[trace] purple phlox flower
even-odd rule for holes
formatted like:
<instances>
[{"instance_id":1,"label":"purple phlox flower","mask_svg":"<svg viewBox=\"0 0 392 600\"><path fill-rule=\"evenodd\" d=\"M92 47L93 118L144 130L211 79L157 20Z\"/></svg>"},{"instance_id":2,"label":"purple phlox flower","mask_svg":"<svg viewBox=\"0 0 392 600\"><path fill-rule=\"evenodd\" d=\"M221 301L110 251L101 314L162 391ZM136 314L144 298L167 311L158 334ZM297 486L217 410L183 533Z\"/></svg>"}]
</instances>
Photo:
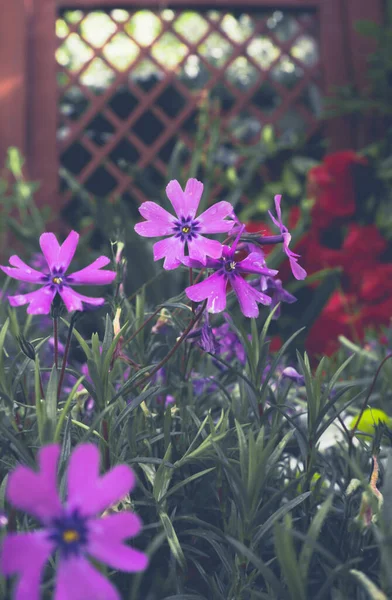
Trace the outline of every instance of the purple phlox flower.
<instances>
[{"instance_id":1,"label":"purple phlox flower","mask_svg":"<svg viewBox=\"0 0 392 600\"><path fill-rule=\"evenodd\" d=\"M191 331L187 338L189 340L195 341L200 348L206 352L212 354L216 354L220 351L220 346L214 334L214 330L210 325L208 313L205 313L204 320L202 327L195 329Z\"/></svg>"},{"instance_id":2,"label":"purple phlox flower","mask_svg":"<svg viewBox=\"0 0 392 600\"><path fill-rule=\"evenodd\" d=\"M303 385L305 384L305 380L304 376L299 373L294 367L286 367L282 372L282 376L290 379L298 385L304 386Z\"/></svg>"},{"instance_id":3,"label":"purple phlox flower","mask_svg":"<svg viewBox=\"0 0 392 600\"><path fill-rule=\"evenodd\" d=\"M200 374L192 370L191 379L192 384L194 396L199 396L206 393L212 393L216 392L219 388L217 384L216 384L214 380L214 376L204 377Z\"/></svg>"},{"instance_id":4,"label":"purple phlox flower","mask_svg":"<svg viewBox=\"0 0 392 600\"><path fill-rule=\"evenodd\" d=\"M259 313L258 302L267 305L271 305L271 298L265 294L257 290L242 277L247 274L253 274L274 276L278 271L266 268L265 263L261 258L259 253L252 253L242 260L236 263L235 256L236 249L241 233L239 232L236 239L231 247L223 246L222 257L218 259L207 259L205 266L216 271L202 282L186 287L185 292L190 299L196 302L207 300L207 311L214 313L218 313L226 309L226 297L228 285L234 290L240 305L241 310L246 317L257 317ZM186 266L200 268L204 265L193 259L186 256L183 261Z\"/></svg>"},{"instance_id":5,"label":"purple phlox flower","mask_svg":"<svg viewBox=\"0 0 392 600\"><path fill-rule=\"evenodd\" d=\"M130 467L120 464L101 477L99 473L100 454L98 448L92 444L84 444L77 447L70 457L67 475L68 498L62 506L56 485L58 460L60 455L60 444L44 446L38 453L39 472L35 472L24 466L19 466L9 477L7 488L7 500L18 509L32 515L43 524L42 528L24 533L10 533L5 537L1 555L1 571L4 576L18 575L14 600L40 600L40 584L46 562L54 552L58 553L57 573L54 600L86 600L90 598L96 600L120 600L120 595L104 575L95 568L87 558L91 557L110 566L110 568L135 573L146 568L148 560L145 554L124 544L124 540L137 534L142 526L139 517L127 510L99 518L103 511L126 496L135 485L135 477Z\"/></svg>"},{"instance_id":6,"label":"purple phlox flower","mask_svg":"<svg viewBox=\"0 0 392 600\"><path fill-rule=\"evenodd\" d=\"M291 304L297 301L297 298L285 290L282 285L282 281L280 279L276 279L269 277L261 276L260 281L260 286L262 291L265 292L271 296L272 300L270 307L272 309L281 302L283 302ZM281 313L281 307L279 306L276 310L274 314L273 319L275 320L279 318Z\"/></svg>"},{"instance_id":7,"label":"purple phlox flower","mask_svg":"<svg viewBox=\"0 0 392 600\"><path fill-rule=\"evenodd\" d=\"M140 206L139 211L146 221L136 224L135 231L140 235L146 237L156 237L171 236L154 244L154 261L165 257L164 268L168 270L177 268L181 263L185 255L185 250L187 246L189 257L205 265L207 255L216 259L222 256L222 244L218 241L206 238L200 234L214 234L231 231L235 221L224 219L233 214L233 207L229 202L223 201L218 202L196 217L196 213L199 205L203 190L203 184L195 179L188 179L184 192L177 180L170 181L166 189L167 195L174 209L176 217L152 201L145 202Z\"/></svg>"},{"instance_id":8,"label":"purple phlox flower","mask_svg":"<svg viewBox=\"0 0 392 600\"><path fill-rule=\"evenodd\" d=\"M299 255L290 250L289 246L291 239L291 234L289 233L287 228L282 222L281 210L280 205L281 199L281 195L276 195L274 199L275 203L275 207L277 215L277 220L269 210L269 215L275 225L279 228L281 233L283 237L283 247L284 251L289 259L291 269L294 276L297 280L303 280L307 275L306 271L298 263Z\"/></svg>"},{"instance_id":9,"label":"purple phlox flower","mask_svg":"<svg viewBox=\"0 0 392 600\"><path fill-rule=\"evenodd\" d=\"M231 363L235 360L238 360L243 366L246 362L246 353L243 344L235 331L233 331L231 324L231 319L227 313L223 315L226 322L216 328L213 328L213 333L219 344L219 354L227 362ZM247 335L250 340L252 335Z\"/></svg>"},{"instance_id":10,"label":"purple phlox flower","mask_svg":"<svg viewBox=\"0 0 392 600\"><path fill-rule=\"evenodd\" d=\"M98 258L90 265L74 273L65 275L75 253L80 235L72 230L61 246L53 233L45 233L40 236L40 244L47 266L42 273L25 264L17 255L11 256L9 260L11 267L0 266L7 275L18 280L41 285L41 289L22 295L9 296L10 306L19 306L28 304L27 313L32 314L49 314L52 302L56 295L59 294L68 311L83 311L83 303L93 306L101 306L104 302L104 298L94 298L85 296L74 291L70 285L105 285L111 283L117 275L114 271L101 271L100 269L110 262L109 258L102 256Z\"/></svg>"}]
</instances>

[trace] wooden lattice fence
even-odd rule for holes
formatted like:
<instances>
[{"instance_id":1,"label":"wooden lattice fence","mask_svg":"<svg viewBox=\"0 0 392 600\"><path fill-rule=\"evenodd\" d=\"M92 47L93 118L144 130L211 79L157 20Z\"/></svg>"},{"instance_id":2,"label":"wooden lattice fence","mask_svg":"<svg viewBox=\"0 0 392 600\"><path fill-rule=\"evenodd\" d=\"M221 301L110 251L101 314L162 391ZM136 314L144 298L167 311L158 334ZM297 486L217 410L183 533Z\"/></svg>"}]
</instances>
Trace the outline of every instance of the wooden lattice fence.
<instances>
[{"instance_id":1,"label":"wooden lattice fence","mask_svg":"<svg viewBox=\"0 0 392 600\"><path fill-rule=\"evenodd\" d=\"M229 143L255 143L264 124L272 123L279 135L290 137L299 131L312 135L317 128L322 96L331 86L353 82L363 87L366 58L370 48L354 31L352 24L357 19L381 19L381 0L248 0L244 3L237 0L160 1L145 0L13 0L0 20L0 48L2 59L0 69L0 90L1 160L8 145L18 145L26 155L29 176L42 181L40 200L58 207L70 201L72 193L67 184L59 181L59 167L63 166L90 194L115 196L126 193L140 201L147 199L126 165L146 170L154 181L165 181L170 153L179 138L191 153L198 110L206 96L219 99L222 126ZM355 141L348 121L329 123L329 132L335 148L351 146Z\"/></svg>"}]
</instances>

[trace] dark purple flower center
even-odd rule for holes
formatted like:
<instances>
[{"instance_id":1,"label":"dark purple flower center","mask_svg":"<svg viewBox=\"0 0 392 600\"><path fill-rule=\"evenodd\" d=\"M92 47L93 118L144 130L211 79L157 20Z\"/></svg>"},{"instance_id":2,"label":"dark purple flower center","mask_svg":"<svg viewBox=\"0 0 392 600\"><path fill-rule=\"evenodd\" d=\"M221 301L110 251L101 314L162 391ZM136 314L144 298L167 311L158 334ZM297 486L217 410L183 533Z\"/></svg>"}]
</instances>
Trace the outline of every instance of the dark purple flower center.
<instances>
[{"instance_id":1,"label":"dark purple flower center","mask_svg":"<svg viewBox=\"0 0 392 600\"><path fill-rule=\"evenodd\" d=\"M224 270L228 273L232 273L236 268L236 262L232 260L225 260L224 263Z\"/></svg>"},{"instance_id":2,"label":"dark purple flower center","mask_svg":"<svg viewBox=\"0 0 392 600\"><path fill-rule=\"evenodd\" d=\"M79 555L86 546L88 534L87 519L79 514L79 512L76 508L71 514L66 513L62 516L54 519L49 529L49 539L55 543L62 556L66 558L72 555Z\"/></svg>"},{"instance_id":3,"label":"dark purple flower center","mask_svg":"<svg viewBox=\"0 0 392 600\"><path fill-rule=\"evenodd\" d=\"M175 236L180 238L182 242L190 241L197 236L197 234L200 230L200 223L196 220L191 217L182 217L174 223L173 229Z\"/></svg>"},{"instance_id":4,"label":"dark purple flower center","mask_svg":"<svg viewBox=\"0 0 392 600\"><path fill-rule=\"evenodd\" d=\"M53 290L60 291L64 285L67 285L67 277L65 276L64 269L56 269L54 268L49 275L43 275L42 280L47 286Z\"/></svg>"}]
</instances>

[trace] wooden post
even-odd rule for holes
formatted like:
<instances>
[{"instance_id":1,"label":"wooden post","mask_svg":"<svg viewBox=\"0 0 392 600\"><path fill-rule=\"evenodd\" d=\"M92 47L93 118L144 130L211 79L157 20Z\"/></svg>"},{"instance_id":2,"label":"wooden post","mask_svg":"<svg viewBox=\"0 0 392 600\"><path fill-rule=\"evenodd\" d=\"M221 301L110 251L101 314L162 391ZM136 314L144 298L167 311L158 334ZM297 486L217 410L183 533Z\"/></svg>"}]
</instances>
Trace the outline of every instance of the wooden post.
<instances>
[{"instance_id":1,"label":"wooden post","mask_svg":"<svg viewBox=\"0 0 392 600\"><path fill-rule=\"evenodd\" d=\"M369 56L375 51L377 44L377 39L362 35L357 32L355 28L355 23L361 20L365 20L374 22L378 24L382 24L384 16L383 5L382 0L345 0L345 34L347 38L347 50L350 72L350 81L355 87L359 95L365 93L369 86L368 70L369 64ZM375 115L369 115L360 114L354 120L354 141L353 146L358 149L373 141L375 138L384 136L384 130L381 118L376 118Z\"/></svg>"},{"instance_id":2,"label":"wooden post","mask_svg":"<svg viewBox=\"0 0 392 600\"><path fill-rule=\"evenodd\" d=\"M323 73L325 96L334 95L333 87L347 85L350 81L349 65L347 56L348 48L345 37L344 18L344 0L320 0L320 34L321 62ZM335 118L327 120L326 129L330 141L329 152L352 147L354 135L350 119L344 118Z\"/></svg>"},{"instance_id":3,"label":"wooden post","mask_svg":"<svg viewBox=\"0 0 392 600\"><path fill-rule=\"evenodd\" d=\"M1 58L0 65L0 169L3 165L9 146L17 146L22 153L26 153L26 67L25 63L26 53L26 18L23 0L13 0L1 11L0 24L0 54Z\"/></svg>"},{"instance_id":4,"label":"wooden post","mask_svg":"<svg viewBox=\"0 0 392 600\"><path fill-rule=\"evenodd\" d=\"M56 35L55 31L57 3L53 0L30 0L32 9L29 15L28 62L29 81L28 118L28 159L29 171L33 179L40 182L40 188L37 194L37 202L38 206L51 205L54 219L58 219L59 214L58 171L59 164L58 160L56 139L57 129L57 93L55 53L56 49Z\"/></svg>"}]
</instances>

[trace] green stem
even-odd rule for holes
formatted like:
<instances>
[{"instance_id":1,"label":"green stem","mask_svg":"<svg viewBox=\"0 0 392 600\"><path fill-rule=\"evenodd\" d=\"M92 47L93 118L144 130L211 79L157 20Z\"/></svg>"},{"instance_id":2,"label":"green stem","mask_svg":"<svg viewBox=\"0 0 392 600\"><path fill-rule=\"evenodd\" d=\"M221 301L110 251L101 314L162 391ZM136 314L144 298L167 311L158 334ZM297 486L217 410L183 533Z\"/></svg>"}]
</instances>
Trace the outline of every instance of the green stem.
<instances>
[{"instance_id":1,"label":"green stem","mask_svg":"<svg viewBox=\"0 0 392 600\"><path fill-rule=\"evenodd\" d=\"M73 327L74 329L74 322L72 318L69 326L67 339L61 369L57 393L58 398L59 398L61 391L65 373L68 357L71 342Z\"/></svg>"},{"instance_id":2,"label":"green stem","mask_svg":"<svg viewBox=\"0 0 392 600\"><path fill-rule=\"evenodd\" d=\"M360 422L367 405L369 399L372 393L378 377L382 367L388 359L392 358L392 353L386 356L381 362L376 372L371 385L368 393L364 401L360 412L350 432L349 431L350 452L352 448L352 441Z\"/></svg>"},{"instance_id":3,"label":"green stem","mask_svg":"<svg viewBox=\"0 0 392 600\"><path fill-rule=\"evenodd\" d=\"M53 320L53 327L54 347L54 363L56 367L57 370L58 368L58 317L54 315Z\"/></svg>"},{"instance_id":4,"label":"green stem","mask_svg":"<svg viewBox=\"0 0 392 600\"><path fill-rule=\"evenodd\" d=\"M186 338L193 327L199 321L203 314L207 303L206 299L200 311L190 322L182 334L178 339L175 344L169 352L164 359L163 359L144 377L136 384L141 385L143 384L160 370L173 355L177 350L182 343Z\"/></svg>"}]
</instances>

